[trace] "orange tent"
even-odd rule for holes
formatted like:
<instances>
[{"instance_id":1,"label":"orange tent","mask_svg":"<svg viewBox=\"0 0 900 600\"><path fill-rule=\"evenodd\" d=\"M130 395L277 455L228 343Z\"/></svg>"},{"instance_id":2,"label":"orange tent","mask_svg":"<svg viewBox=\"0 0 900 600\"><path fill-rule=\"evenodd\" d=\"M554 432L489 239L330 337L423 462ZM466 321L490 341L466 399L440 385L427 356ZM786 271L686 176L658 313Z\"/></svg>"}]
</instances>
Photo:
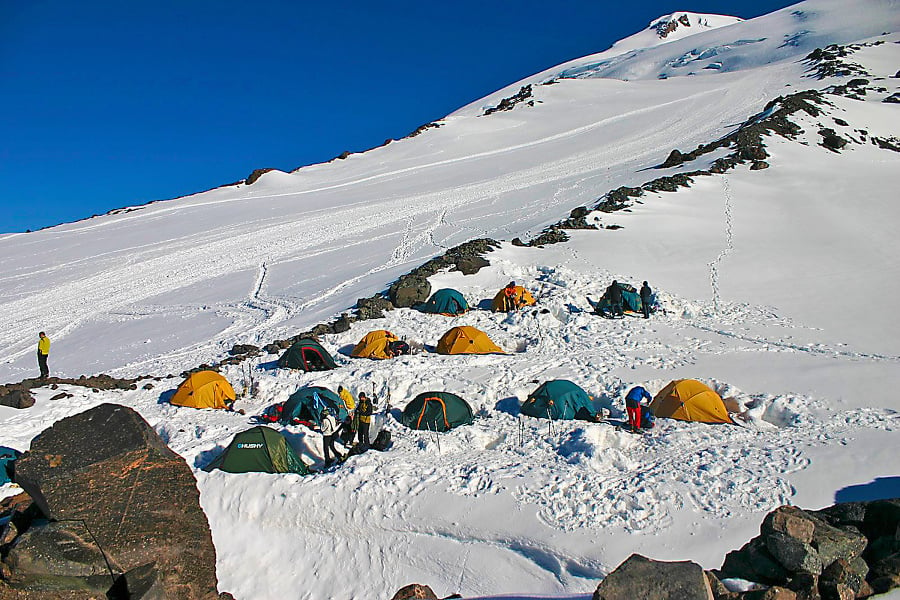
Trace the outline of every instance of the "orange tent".
<instances>
[{"instance_id":1,"label":"orange tent","mask_svg":"<svg viewBox=\"0 0 900 600\"><path fill-rule=\"evenodd\" d=\"M513 310L517 307L530 306L535 305L536 301L532 294L522 286L514 286L512 295L508 297L506 293L506 288L501 289L494 297L492 303L492 310L495 312L508 312Z\"/></svg>"},{"instance_id":2,"label":"orange tent","mask_svg":"<svg viewBox=\"0 0 900 600\"><path fill-rule=\"evenodd\" d=\"M387 359L393 357L387 352L389 343L400 340L399 338L387 330L377 330L367 333L354 348L351 353L351 357L362 358Z\"/></svg>"},{"instance_id":3,"label":"orange tent","mask_svg":"<svg viewBox=\"0 0 900 600\"><path fill-rule=\"evenodd\" d=\"M713 390L701 382L691 379L673 380L656 395L649 407L655 416L688 421L695 421L709 423L732 423L721 397Z\"/></svg>"},{"instance_id":4,"label":"orange tent","mask_svg":"<svg viewBox=\"0 0 900 600\"><path fill-rule=\"evenodd\" d=\"M437 345L436 351L441 354L463 354L467 353L476 354L505 353L502 349L495 345L485 333L471 326L459 326L451 329L442 336Z\"/></svg>"},{"instance_id":5,"label":"orange tent","mask_svg":"<svg viewBox=\"0 0 900 600\"><path fill-rule=\"evenodd\" d=\"M205 370L190 374L179 386L170 401L173 405L202 408L227 409L235 401L236 395L230 383L221 375L215 371Z\"/></svg>"}]
</instances>

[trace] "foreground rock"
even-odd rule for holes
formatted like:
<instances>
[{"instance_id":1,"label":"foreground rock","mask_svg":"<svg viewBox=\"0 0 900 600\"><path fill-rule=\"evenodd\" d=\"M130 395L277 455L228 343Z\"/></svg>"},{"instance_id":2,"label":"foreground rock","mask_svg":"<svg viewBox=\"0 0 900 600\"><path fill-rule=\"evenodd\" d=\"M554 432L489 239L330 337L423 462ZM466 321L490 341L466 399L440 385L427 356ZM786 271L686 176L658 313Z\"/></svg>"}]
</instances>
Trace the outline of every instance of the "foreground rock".
<instances>
[{"instance_id":1,"label":"foreground rock","mask_svg":"<svg viewBox=\"0 0 900 600\"><path fill-rule=\"evenodd\" d=\"M713 600L712 590L702 568L698 565L689 561L679 562L654 561L638 554L632 554L625 562L620 565L603 580L593 594L593 600Z\"/></svg>"},{"instance_id":2,"label":"foreground rock","mask_svg":"<svg viewBox=\"0 0 900 600\"><path fill-rule=\"evenodd\" d=\"M739 578L785 588L801 600L821 600L865 598L900 587L900 498L862 503L838 504L820 511L806 511L795 507L783 506L770 513L764 520L759 535L741 548L728 554L722 567L716 574L720 578ZM749 593L738 597L751 598Z\"/></svg>"},{"instance_id":3,"label":"foreground rock","mask_svg":"<svg viewBox=\"0 0 900 600\"><path fill-rule=\"evenodd\" d=\"M37 520L15 540L4 561L11 588L35 593L54 590L106 591L115 579L119 595L113 593L110 597L210 600L222 597L216 592L215 553L206 517L199 506L199 494L191 471L183 459L170 450L151 427L133 409L113 404L105 404L58 422L33 440L30 451L17 461L15 479L31 497L44 516L62 523L42 524ZM109 562L99 560L101 547ZM127 587L129 596L120 594Z\"/></svg>"}]
</instances>

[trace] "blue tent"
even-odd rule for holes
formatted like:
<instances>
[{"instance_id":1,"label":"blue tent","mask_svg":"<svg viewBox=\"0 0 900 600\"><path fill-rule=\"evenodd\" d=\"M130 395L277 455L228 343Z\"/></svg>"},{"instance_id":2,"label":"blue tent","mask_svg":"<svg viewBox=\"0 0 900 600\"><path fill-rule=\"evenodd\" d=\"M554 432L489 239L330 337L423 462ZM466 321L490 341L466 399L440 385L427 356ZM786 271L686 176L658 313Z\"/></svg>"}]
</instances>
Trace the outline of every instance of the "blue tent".
<instances>
[{"instance_id":1,"label":"blue tent","mask_svg":"<svg viewBox=\"0 0 900 600\"><path fill-rule=\"evenodd\" d=\"M521 407L521 413L527 415L540 418L549 418L553 420L570 420L575 419L579 409L584 408L590 416L595 414L592 399L585 391L573 382L566 380L553 380L542 383L535 391L531 393Z\"/></svg>"},{"instance_id":2,"label":"blue tent","mask_svg":"<svg viewBox=\"0 0 900 600\"><path fill-rule=\"evenodd\" d=\"M454 316L462 314L468 311L469 307L465 298L461 293L453 289L445 288L437 291L431 296L427 302L414 306L418 310L425 313L441 314L449 316Z\"/></svg>"},{"instance_id":3,"label":"blue tent","mask_svg":"<svg viewBox=\"0 0 900 600\"><path fill-rule=\"evenodd\" d=\"M323 409L327 407L339 423L348 416L347 407L338 395L327 388L317 386L303 387L291 395L284 405L280 419L282 423L289 424L295 421L306 421L320 424L320 416Z\"/></svg>"},{"instance_id":4,"label":"blue tent","mask_svg":"<svg viewBox=\"0 0 900 600\"><path fill-rule=\"evenodd\" d=\"M0 446L0 485L3 485L11 481L7 471L7 466L21 456L21 453L14 449L2 446Z\"/></svg>"}]
</instances>

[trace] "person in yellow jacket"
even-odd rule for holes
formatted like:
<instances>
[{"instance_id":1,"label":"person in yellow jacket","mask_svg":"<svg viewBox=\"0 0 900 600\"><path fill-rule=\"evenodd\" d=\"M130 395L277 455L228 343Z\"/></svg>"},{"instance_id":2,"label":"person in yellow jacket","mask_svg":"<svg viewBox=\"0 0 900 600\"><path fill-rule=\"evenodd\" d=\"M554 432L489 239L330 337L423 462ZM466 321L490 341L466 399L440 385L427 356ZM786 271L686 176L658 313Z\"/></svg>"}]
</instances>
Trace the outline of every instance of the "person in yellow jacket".
<instances>
[{"instance_id":1,"label":"person in yellow jacket","mask_svg":"<svg viewBox=\"0 0 900 600\"><path fill-rule=\"evenodd\" d=\"M45 380L49 375L49 370L47 362L50 349L50 340L42 330L39 334L39 340L37 352L37 358L40 370L40 377Z\"/></svg>"},{"instance_id":2,"label":"person in yellow jacket","mask_svg":"<svg viewBox=\"0 0 900 600\"><path fill-rule=\"evenodd\" d=\"M359 424L358 417L355 413L356 406L356 402L351 391L343 386L338 386L338 394L347 409L348 414L344 421L341 433L341 437L343 444L349 446L356 436Z\"/></svg>"}]
</instances>

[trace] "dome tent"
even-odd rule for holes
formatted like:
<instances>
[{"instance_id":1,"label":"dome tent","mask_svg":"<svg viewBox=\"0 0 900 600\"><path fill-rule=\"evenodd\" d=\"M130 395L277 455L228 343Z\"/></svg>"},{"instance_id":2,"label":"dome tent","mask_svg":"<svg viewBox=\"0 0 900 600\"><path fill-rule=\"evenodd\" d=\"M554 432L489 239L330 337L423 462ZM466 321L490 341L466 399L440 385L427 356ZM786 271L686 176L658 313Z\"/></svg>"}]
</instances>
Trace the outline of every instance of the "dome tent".
<instances>
[{"instance_id":1,"label":"dome tent","mask_svg":"<svg viewBox=\"0 0 900 600\"><path fill-rule=\"evenodd\" d=\"M479 354L504 353L485 333L471 326L459 326L451 329L442 336L437 345L436 350L439 354Z\"/></svg>"},{"instance_id":2,"label":"dome tent","mask_svg":"<svg viewBox=\"0 0 900 600\"><path fill-rule=\"evenodd\" d=\"M543 383L534 391L528 397L521 407L521 413L530 416L555 420L570 420L575 419L579 409L585 409L589 415L594 415L595 411L592 401L592 397L576 384L567 380L552 380Z\"/></svg>"},{"instance_id":3,"label":"dome tent","mask_svg":"<svg viewBox=\"0 0 900 600\"><path fill-rule=\"evenodd\" d=\"M416 310L424 313L439 314L447 316L454 316L462 314L468 311L469 307L465 298L461 293L453 289L445 288L437 291L424 303L415 306Z\"/></svg>"},{"instance_id":4,"label":"dome tent","mask_svg":"<svg viewBox=\"0 0 900 600\"><path fill-rule=\"evenodd\" d=\"M307 371L319 371L335 369L336 365L332 356L316 341L310 338L305 338L296 342L286 350L278 360L278 366L283 368L300 369Z\"/></svg>"},{"instance_id":5,"label":"dome tent","mask_svg":"<svg viewBox=\"0 0 900 600\"><path fill-rule=\"evenodd\" d=\"M452 428L471 423L473 419L473 413L471 408L465 400L452 393L429 391L417 395L403 410L400 421L405 425L413 429L436 431L447 431Z\"/></svg>"},{"instance_id":6,"label":"dome tent","mask_svg":"<svg viewBox=\"0 0 900 600\"><path fill-rule=\"evenodd\" d=\"M268 473L295 473L303 475L308 474L309 470L280 432L265 426L257 426L243 432L236 434L229 446L203 470L208 471L218 469L231 473L261 472Z\"/></svg>"},{"instance_id":7,"label":"dome tent","mask_svg":"<svg viewBox=\"0 0 900 600\"><path fill-rule=\"evenodd\" d=\"M726 409L722 398L713 390L701 382L693 379L673 380L657 393L650 405L650 409L656 417L671 418L680 420L710 423L733 423Z\"/></svg>"},{"instance_id":8,"label":"dome tent","mask_svg":"<svg viewBox=\"0 0 900 600\"><path fill-rule=\"evenodd\" d=\"M532 294L522 286L514 286L514 292L512 298L508 299L506 293L507 288L503 288L497 293L493 299L491 308L493 312L508 312L514 310L516 306L520 307L536 305L536 301Z\"/></svg>"},{"instance_id":9,"label":"dome tent","mask_svg":"<svg viewBox=\"0 0 900 600\"><path fill-rule=\"evenodd\" d=\"M318 386L311 386L301 388L291 395L284 405L280 417L281 423L288 424L303 421L319 424L322 410L327 407L335 417L339 423L348 416L348 410L343 400L338 395L327 388Z\"/></svg>"},{"instance_id":10,"label":"dome tent","mask_svg":"<svg viewBox=\"0 0 900 600\"><path fill-rule=\"evenodd\" d=\"M179 386L170 400L171 405L198 408L229 409L236 398L234 390L228 381L219 373L209 370L204 370L189 374Z\"/></svg>"},{"instance_id":11,"label":"dome tent","mask_svg":"<svg viewBox=\"0 0 900 600\"><path fill-rule=\"evenodd\" d=\"M394 357L389 352L389 346L392 342L399 341L399 338L389 331L385 330L375 330L366 334L354 348L351 353L351 357L358 358L387 359Z\"/></svg>"}]
</instances>

